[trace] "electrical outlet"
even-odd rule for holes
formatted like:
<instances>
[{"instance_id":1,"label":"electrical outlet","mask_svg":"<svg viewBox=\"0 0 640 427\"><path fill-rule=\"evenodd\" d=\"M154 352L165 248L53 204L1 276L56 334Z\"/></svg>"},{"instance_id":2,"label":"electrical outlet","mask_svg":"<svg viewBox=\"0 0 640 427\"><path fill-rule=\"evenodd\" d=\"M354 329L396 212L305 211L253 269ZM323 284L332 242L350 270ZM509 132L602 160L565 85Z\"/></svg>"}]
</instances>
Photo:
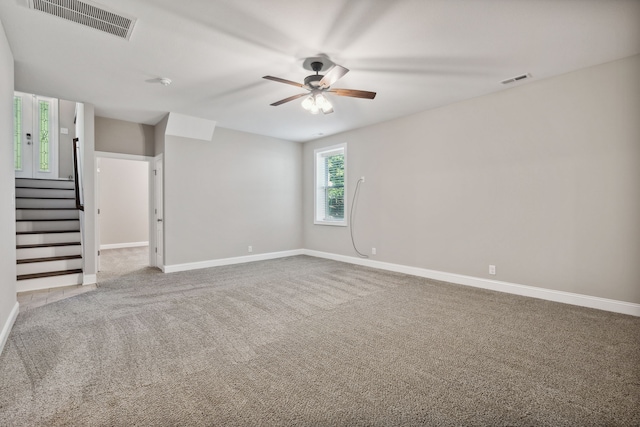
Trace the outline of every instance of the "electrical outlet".
<instances>
[{"instance_id":1,"label":"electrical outlet","mask_svg":"<svg viewBox=\"0 0 640 427\"><path fill-rule=\"evenodd\" d=\"M253 251L252 246L248 246L248 252L251 253Z\"/></svg>"},{"instance_id":2,"label":"electrical outlet","mask_svg":"<svg viewBox=\"0 0 640 427\"><path fill-rule=\"evenodd\" d=\"M489 274L492 275L496 275L496 266L494 265L489 265Z\"/></svg>"},{"instance_id":3,"label":"electrical outlet","mask_svg":"<svg viewBox=\"0 0 640 427\"><path fill-rule=\"evenodd\" d=\"M371 251L372 255L376 255L377 251L375 247L373 247Z\"/></svg>"}]
</instances>

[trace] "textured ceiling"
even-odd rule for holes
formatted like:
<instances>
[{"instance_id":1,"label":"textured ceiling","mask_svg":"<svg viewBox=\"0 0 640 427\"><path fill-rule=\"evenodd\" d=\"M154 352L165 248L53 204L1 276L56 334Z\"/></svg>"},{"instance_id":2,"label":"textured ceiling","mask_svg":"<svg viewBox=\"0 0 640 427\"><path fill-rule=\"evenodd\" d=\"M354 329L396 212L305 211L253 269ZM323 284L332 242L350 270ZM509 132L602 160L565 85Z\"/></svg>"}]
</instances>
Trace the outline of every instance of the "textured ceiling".
<instances>
[{"instance_id":1,"label":"textured ceiling","mask_svg":"<svg viewBox=\"0 0 640 427\"><path fill-rule=\"evenodd\" d=\"M102 5L138 19L129 41L24 7L25 0L1 0L0 16L14 55L16 90L95 104L97 115L153 125L169 111L216 120L219 126L296 141L304 141L396 118L556 75L640 53L640 1L604 0L397 0L325 0L317 2L296 0L99 0ZM301 68L304 58L326 53L333 61L352 70L333 87L376 91L376 100L369 100L331 96L335 114L314 116L300 108L300 100L271 108L270 103L302 92L299 88L262 79L265 74L300 82L311 72ZM500 85L501 80L528 72L534 78L508 86ZM156 82L158 77L169 77L174 83L165 87Z\"/></svg>"}]
</instances>

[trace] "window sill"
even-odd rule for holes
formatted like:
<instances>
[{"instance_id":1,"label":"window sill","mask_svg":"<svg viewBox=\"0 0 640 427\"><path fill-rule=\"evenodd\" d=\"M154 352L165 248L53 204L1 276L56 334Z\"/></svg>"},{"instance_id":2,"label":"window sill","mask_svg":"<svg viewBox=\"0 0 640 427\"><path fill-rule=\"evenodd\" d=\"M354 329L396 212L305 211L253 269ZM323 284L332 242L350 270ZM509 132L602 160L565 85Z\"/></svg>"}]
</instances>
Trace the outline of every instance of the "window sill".
<instances>
[{"instance_id":1,"label":"window sill","mask_svg":"<svg viewBox=\"0 0 640 427\"><path fill-rule=\"evenodd\" d=\"M314 223L314 225L321 225L332 226L347 227L347 225L346 221L321 221L315 220Z\"/></svg>"}]
</instances>

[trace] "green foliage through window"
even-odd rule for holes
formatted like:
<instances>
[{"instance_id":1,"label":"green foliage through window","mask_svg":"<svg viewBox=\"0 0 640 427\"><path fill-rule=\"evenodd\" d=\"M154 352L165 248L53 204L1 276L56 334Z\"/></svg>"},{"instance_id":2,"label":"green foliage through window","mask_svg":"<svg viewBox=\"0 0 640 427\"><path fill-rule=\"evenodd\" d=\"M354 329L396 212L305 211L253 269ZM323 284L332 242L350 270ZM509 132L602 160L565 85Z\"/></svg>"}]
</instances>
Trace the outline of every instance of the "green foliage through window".
<instances>
[{"instance_id":1,"label":"green foliage through window","mask_svg":"<svg viewBox=\"0 0 640 427\"><path fill-rule=\"evenodd\" d=\"M325 157L325 202L326 204L325 211L330 219L344 219L344 153L336 155Z\"/></svg>"}]
</instances>

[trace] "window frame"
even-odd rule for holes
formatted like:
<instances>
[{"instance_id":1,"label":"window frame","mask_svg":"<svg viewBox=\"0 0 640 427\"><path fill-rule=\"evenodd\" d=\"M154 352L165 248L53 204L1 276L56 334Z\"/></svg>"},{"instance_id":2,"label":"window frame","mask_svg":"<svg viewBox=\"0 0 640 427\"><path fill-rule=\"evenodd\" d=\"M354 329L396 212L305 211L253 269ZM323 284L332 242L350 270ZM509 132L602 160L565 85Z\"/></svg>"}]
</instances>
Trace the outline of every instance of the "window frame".
<instances>
[{"instance_id":1,"label":"window frame","mask_svg":"<svg viewBox=\"0 0 640 427\"><path fill-rule=\"evenodd\" d=\"M314 189L313 193L314 203L314 212L313 210L314 225L323 225L347 227L348 225L348 208L347 185L348 169L347 144L345 143L314 149L314 156L313 160L314 164L314 176L313 181ZM319 160L325 154L334 151L342 151L344 159L343 164L344 171L343 174L343 196L344 214L342 220L337 220L319 219L319 193L321 189L324 191L324 185L318 182L318 164Z\"/></svg>"}]
</instances>

